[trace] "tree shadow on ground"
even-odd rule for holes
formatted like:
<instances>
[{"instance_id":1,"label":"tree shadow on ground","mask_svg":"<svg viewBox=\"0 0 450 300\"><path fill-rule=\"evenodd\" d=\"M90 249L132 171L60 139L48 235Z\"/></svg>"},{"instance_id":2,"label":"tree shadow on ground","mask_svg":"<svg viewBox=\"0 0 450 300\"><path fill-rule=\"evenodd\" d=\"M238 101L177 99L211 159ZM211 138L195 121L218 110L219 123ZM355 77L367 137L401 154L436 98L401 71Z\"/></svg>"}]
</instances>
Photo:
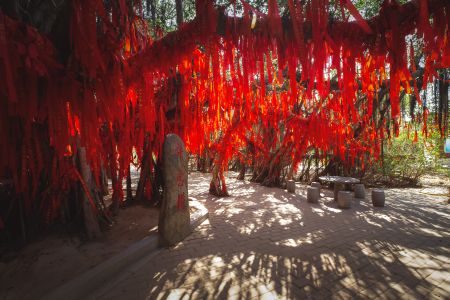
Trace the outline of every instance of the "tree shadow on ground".
<instances>
[{"instance_id":1,"label":"tree shadow on ground","mask_svg":"<svg viewBox=\"0 0 450 300\"><path fill-rule=\"evenodd\" d=\"M146 264L128 280L145 292L142 296L152 299L180 298L195 299L201 298L216 299L232 298L246 299L255 297L341 299L393 298L424 299L441 296L448 297L450 270L450 247L448 240L450 233L450 207L411 195L405 190L387 190L387 205L383 208L373 208L369 199L356 200L350 210L340 210L332 198L333 191L324 190L319 204L306 203L306 187L298 185L296 194L290 194L280 189L263 187L254 183L230 180L229 187L232 197L217 199L204 192L209 180L205 175L199 175L190 180L190 195L202 201L210 211L209 223L205 223L182 243L173 249L164 250L157 260ZM120 286L127 286L127 282L122 282Z\"/></svg>"}]
</instances>

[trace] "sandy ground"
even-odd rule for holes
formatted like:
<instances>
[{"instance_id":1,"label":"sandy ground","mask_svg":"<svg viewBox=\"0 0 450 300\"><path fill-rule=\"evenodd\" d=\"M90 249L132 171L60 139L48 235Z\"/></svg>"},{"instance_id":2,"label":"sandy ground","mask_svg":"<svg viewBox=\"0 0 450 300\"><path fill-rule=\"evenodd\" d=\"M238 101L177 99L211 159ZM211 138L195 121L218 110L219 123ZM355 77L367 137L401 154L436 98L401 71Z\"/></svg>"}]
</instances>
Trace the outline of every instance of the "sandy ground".
<instances>
[{"instance_id":1,"label":"sandy ground","mask_svg":"<svg viewBox=\"0 0 450 300\"><path fill-rule=\"evenodd\" d=\"M34 299L42 297L54 288L76 277L124 250L132 244L146 237L152 232L156 232L159 218L159 208L138 205L121 209L112 226L104 233L104 237L96 241L90 242L83 242L78 238L74 237L48 236L37 241L31 243L17 253L17 257L13 260L5 263L0 261L0 299ZM132 189L134 194L139 177L138 171L132 167ZM191 213L197 210L191 206ZM112 190L111 181L108 187ZM108 204L108 196L104 201ZM122 187L126 188L125 181Z\"/></svg>"},{"instance_id":2,"label":"sandy ground","mask_svg":"<svg viewBox=\"0 0 450 300\"><path fill-rule=\"evenodd\" d=\"M420 180L420 184L424 186L437 186L450 187L450 176L437 175L433 175L427 174L428 175L424 175Z\"/></svg>"},{"instance_id":3,"label":"sandy ground","mask_svg":"<svg viewBox=\"0 0 450 300\"><path fill-rule=\"evenodd\" d=\"M421 186L419 189L420 193L424 195L428 195L442 197L446 198L446 202L450 205L450 176L434 175L426 175L421 178L420 182Z\"/></svg>"},{"instance_id":4,"label":"sandy ground","mask_svg":"<svg viewBox=\"0 0 450 300\"><path fill-rule=\"evenodd\" d=\"M49 236L27 246L20 251L16 259L7 263L0 263L0 299L29 299L42 297L53 288L60 285L95 266L127 248L131 244L145 238L152 230L157 230L159 209L140 206L133 206L120 211L115 224L104 233L104 237L94 242L83 243L77 238L65 238Z\"/></svg>"},{"instance_id":5,"label":"sandy ground","mask_svg":"<svg viewBox=\"0 0 450 300\"><path fill-rule=\"evenodd\" d=\"M150 232L157 230L159 214L159 209L140 205L121 209L112 226L107 230L102 238L93 242L83 242L78 238L74 237L48 236L37 241L31 243L22 249L14 260L5 263L0 261L0 299L34 299L42 297L52 289L79 275L124 250L132 244L148 236ZM138 177L137 170L132 170L132 186L135 190Z\"/></svg>"}]
</instances>

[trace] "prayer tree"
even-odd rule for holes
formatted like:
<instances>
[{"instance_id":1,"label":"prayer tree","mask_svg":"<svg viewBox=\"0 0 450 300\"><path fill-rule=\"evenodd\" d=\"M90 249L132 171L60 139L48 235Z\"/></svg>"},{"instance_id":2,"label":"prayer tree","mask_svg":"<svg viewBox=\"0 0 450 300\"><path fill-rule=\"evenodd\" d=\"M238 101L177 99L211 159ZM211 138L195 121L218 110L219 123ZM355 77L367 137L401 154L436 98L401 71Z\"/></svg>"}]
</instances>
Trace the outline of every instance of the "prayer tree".
<instances>
[{"instance_id":1,"label":"prayer tree","mask_svg":"<svg viewBox=\"0 0 450 300\"><path fill-rule=\"evenodd\" d=\"M428 110L419 92L435 79L442 80L442 95L448 87L447 78L437 75L450 65L450 3L445 0L420 0L399 4L394 1L384 1L377 15L365 20L350 1L341 1L337 5L327 0L287 1L281 16L278 1L268 0L266 14L242 0L243 15L232 14L238 1L231 1L225 7L206 0L195 0L196 17L163 36L143 18L143 8L139 0L75 0L56 3L52 1L11 1L0 4L0 171L0 180L8 184L9 200L0 200L0 231L25 234L29 229L71 219L86 223L90 213L104 225L124 202L122 182L129 174L131 162L141 169L136 201L157 201L160 190L160 155L165 134L176 133L183 139L190 153L212 161L211 193L221 196L227 195L224 173L233 159L253 170L253 180L269 186L278 186L295 173L300 162L313 152L315 160L338 162L347 170L355 166L361 169L379 159L384 138L396 135L405 121L400 114L403 95L411 95L423 113L412 121L420 122L426 136ZM446 132L449 99L441 96L439 104L441 134ZM105 173L112 179L113 192L110 204L103 201ZM146 1L146 7L155 23L154 7ZM413 48L412 35L421 42ZM420 62L415 54L420 52ZM355 21L348 21L349 14Z\"/></svg>"}]
</instances>

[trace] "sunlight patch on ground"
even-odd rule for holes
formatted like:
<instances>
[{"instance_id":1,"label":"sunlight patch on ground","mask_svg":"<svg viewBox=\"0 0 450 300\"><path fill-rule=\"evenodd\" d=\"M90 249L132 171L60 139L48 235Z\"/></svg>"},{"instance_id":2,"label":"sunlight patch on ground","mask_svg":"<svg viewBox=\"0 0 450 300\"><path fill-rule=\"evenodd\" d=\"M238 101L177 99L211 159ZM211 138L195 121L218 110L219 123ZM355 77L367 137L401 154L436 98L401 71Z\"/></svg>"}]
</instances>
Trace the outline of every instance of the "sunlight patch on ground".
<instances>
[{"instance_id":1,"label":"sunlight patch on ground","mask_svg":"<svg viewBox=\"0 0 450 300\"><path fill-rule=\"evenodd\" d=\"M392 223L393 221L393 217L391 216L386 215L382 213L364 212L359 212L358 211L357 216L362 219L369 224L370 224L377 227L382 227L387 225L384 223Z\"/></svg>"},{"instance_id":2,"label":"sunlight patch on ground","mask_svg":"<svg viewBox=\"0 0 450 300\"><path fill-rule=\"evenodd\" d=\"M256 191L253 187L245 186L246 187L241 187L237 190L233 190L232 196L235 197L250 196Z\"/></svg>"},{"instance_id":3,"label":"sunlight patch on ground","mask_svg":"<svg viewBox=\"0 0 450 300\"><path fill-rule=\"evenodd\" d=\"M421 194L424 194L432 196L448 196L448 191L447 187L427 187L419 190L420 195Z\"/></svg>"},{"instance_id":4,"label":"sunlight patch on ground","mask_svg":"<svg viewBox=\"0 0 450 300\"><path fill-rule=\"evenodd\" d=\"M322 208L313 207L311 208L312 212L313 212L318 215L322 217L325 216L325 210L321 207Z\"/></svg>"},{"instance_id":5,"label":"sunlight patch on ground","mask_svg":"<svg viewBox=\"0 0 450 300\"><path fill-rule=\"evenodd\" d=\"M379 215L378 218L383 219L389 222L393 221L392 220L389 216L382 214L383 215Z\"/></svg>"},{"instance_id":6,"label":"sunlight patch on ground","mask_svg":"<svg viewBox=\"0 0 450 300\"><path fill-rule=\"evenodd\" d=\"M215 233L211 233L211 224L209 219L208 218L202 222L195 230L191 235L187 237L185 241L183 241L172 248L173 249L180 249L184 247L185 246L185 242L195 239L201 239L205 241L213 240L217 237Z\"/></svg>"},{"instance_id":7,"label":"sunlight patch on ground","mask_svg":"<svg viewBox=\"0 0 450 300\"><path fill-rule=\"evenodd\" d=\"M338 213L342 212L342 209L330 207L328 206L322 206L323 210L324 211L334 213Z\"/></svg>"},{"instance_id":8,"label":"sunlight patch on ground","mask_svg":"<svg viewBox=\"0 0 450 300\"><path fill-rule=\"evenodd\" d=\"M291 238L285 239L281 241L276 242L275 244L289 247L296 247L307 244L312 244L316 241L320 239L320 236L316 233L318 232L314 233L308 232L305 237L299 238Z\"/></svg>"},{"instance_id":9,"label":"sunlight patch on ground","mask_svg":"<svg viewBox=\"0 0 450 300\"><path fill-rule=\"evenodd\" d=\"M265 193L259 198L252 199L244 203L237 205L235 205L233 200L231 205L224 207L218 207L216 211L217 214L229 217L234 216L232 215L238 216L246 210L249 210L253 216L249 222L244 222L245 226L240 226L236 229L242 234L247 234L247 235L259 230L264 227L275 225L287 226L295 222L300 222L302 218L302 212L294 205L276 198L276 196L270 193ZM263 203L265 208L266 209L254 209L259 203ZM238 220L232 219L225 220L225 222L234 224ZM267 218L270 213L271 218Z\"/></svg>"},{"instance_id":10,"label":"sunlight patch on ground","mask_svg":"<svg viewBox=\"0 0 450 300\"><path fill-rule=\"evenodd\" d=\"M442 234L437 233L436 231L425 228L419 228L417 229L421 231L422 232L423 232L432 236L439 237L443 237Z\"/></svg>"},{"instance_id":11,"label":"sunlight patch on ground","mask_svg":"<svg viewBox=\"0 0 450 300\"><path fill-rule=\"evenodd\" d=\"M301 210L295 207L294 205L290 204L281 204L277 206L277 212L278 212L282 214L293 214L296 216L301 216Z\"/></svg>"},{"instance_id":12,"label":"sunlight patch on ground","mask_svg":"<svg viewBox=\"0 0 450 300\"><path fill-rule=\"evenodd\" d=\"M254 231L256 227L255 224L248 224L247 226L243 227L239 227L238 230L239 233L249 235Z\"/></svg>"},{"instance_id":13,"label":"sunlight patch on ground","mask_svg":"<svg viewBox=\"0 0 450 300\"><path fill-rule=\"evenodd\" d=\"M230 208L222 207L224 208L220 208L215 211L215 214L222 215L223 215L226 217L232 217L232 216L243 212L244 210L244 209L236 207L232 207Z\"/></svg>"}]
</instances>

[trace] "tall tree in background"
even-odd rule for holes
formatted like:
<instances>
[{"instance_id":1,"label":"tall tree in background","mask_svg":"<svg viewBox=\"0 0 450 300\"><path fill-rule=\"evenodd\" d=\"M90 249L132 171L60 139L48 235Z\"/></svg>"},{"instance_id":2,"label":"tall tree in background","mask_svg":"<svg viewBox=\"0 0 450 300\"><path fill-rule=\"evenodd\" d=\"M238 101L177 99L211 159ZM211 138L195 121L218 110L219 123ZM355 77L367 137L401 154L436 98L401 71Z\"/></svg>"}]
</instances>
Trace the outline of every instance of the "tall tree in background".
<instances>
[{"instance_id":1,"label":"tall tree in background","mask_svg":"<svg viewBox=\"0 0 450 300\"><path fill-rule=\"evenodd\" d=\"M180 26L183 22L183 5L182 0L176 0L176 15L177 27L179 28Z\"/></svg>"}]
</instances>

